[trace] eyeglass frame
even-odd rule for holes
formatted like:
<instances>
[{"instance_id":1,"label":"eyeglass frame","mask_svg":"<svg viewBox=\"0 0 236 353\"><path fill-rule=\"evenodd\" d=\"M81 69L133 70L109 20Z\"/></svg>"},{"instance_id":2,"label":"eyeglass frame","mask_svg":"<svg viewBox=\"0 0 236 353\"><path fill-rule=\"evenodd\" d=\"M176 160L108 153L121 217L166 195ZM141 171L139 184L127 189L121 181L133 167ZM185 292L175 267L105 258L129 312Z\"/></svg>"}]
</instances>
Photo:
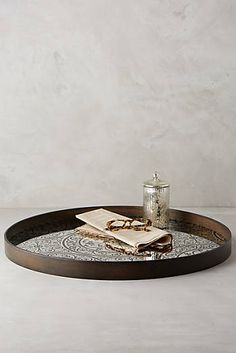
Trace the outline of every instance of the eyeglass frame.
<instances>
[{"instance_id":1,"label":"eyeglass frame","mask_svg":"<svg viewBox=\"0 0 236 353\"><path fill-rule=\"evenodd\" d=\"M152 225L152 221L150 219L144 220L146 221L141 223L143 224L132 225L133 222L135 221L139 221L142 219L138 218L140 219L129 219L123 220L125 219L119 219L111 220L106 223L106 230L112 231L116 231L124 229L131 229L135 231L146 231L146 232L150 231L150 230L146 228ZM121 226L112 226L112 222L113 224L115 222L123 222L123 225Z\"/></svg>"}]
</instances>

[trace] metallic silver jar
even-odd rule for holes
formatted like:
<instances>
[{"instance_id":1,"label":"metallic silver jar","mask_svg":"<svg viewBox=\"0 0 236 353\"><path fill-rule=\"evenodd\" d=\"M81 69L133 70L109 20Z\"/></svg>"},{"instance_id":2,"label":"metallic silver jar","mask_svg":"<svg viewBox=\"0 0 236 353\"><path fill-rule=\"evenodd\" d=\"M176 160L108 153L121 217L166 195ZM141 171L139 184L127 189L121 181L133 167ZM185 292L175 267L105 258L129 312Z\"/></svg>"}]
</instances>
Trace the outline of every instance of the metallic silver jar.
<instances>
[{"instance_id":1,"label":"metallic silver jar","mask_svg":"<svg viewBox=\"0 0 236 353\"><path fill-rule=\"evenodd\" d=\"M169 219L169 207L170 189L170 185L166 182L160 179L159 175L155 172L152 179L144 182L143 187L144 185L143 192L143 213L144 219L149 219L152 221L152 225L159 228L164 228L168 227Z\"/></svg>"}]
</instances>

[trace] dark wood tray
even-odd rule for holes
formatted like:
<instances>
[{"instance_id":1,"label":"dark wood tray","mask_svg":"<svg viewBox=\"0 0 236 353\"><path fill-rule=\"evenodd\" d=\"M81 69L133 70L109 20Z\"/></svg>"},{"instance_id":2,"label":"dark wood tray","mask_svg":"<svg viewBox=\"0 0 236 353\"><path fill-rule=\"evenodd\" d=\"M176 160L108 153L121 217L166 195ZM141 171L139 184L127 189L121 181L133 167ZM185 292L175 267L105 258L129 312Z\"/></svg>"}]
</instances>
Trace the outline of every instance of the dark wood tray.
<instances>
[{"instance_id":1,"label":"dark wood tray","mask_svg":"<svg viewBox=\"0 0 236 353\"><path fill-rule=\"evenodd\" d=\"M151 252L146 256L138 256L122 254L106 248L101 240L89 239L75 234L74 229L84 223L75 218L76 214L95 209L99 207L86 207L57 211L39 215L20 221L9 228L5 233L5 251L8 258L17 264L33 270L56 275L81 278L117 280L153 278L180 275L206 269L222 262L230 256L231 250L231 234L229 228L217 221L207 217L174 209L170 209L170 230L174 239L172 252L166 254ZM133 218L142 216L142 206L99 206L112 211Z\"/></svg>"}]
</instances>

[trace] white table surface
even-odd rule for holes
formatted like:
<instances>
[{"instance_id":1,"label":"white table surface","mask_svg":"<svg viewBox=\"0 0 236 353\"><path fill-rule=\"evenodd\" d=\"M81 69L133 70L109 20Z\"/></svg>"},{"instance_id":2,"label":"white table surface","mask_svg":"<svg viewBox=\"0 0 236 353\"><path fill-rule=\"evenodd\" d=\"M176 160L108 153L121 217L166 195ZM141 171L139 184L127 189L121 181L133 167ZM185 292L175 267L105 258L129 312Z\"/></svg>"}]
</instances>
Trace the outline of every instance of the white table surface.
<instances>
[{"instance_id":1,"label":"white table surface","mask_svg":"<svg viewBox=\"0 0 236 353\"><path fill-rule=\"evenodd\" d=\"M212 217L224 223L231 229L233 236L233 248L231 257L222 264L208 270L181 276L160 279L129 281L104 281L73 279L54 276L28 270L14 264L5 257L3 237L4 230L13 223L21 219L50 210L44 209L0 209L1 240L0 273L1 284L0 291L0 353L72 352L91 353L96 352L100 353L133 352L152 353L204 352L225 353L236 353L236 209L228 208L188 209Z\"/></svg>"}]
</instances>

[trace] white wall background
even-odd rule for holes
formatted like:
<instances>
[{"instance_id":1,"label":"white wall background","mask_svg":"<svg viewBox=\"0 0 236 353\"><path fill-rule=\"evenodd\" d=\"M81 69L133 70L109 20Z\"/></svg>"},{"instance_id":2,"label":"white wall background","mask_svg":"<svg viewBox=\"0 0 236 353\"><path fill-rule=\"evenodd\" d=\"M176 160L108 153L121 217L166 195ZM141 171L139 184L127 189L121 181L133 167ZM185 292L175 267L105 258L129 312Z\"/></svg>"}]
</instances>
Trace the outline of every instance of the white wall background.
<instances>
[{"instance_id":1,"label":"white wall background","mask_svg":"<svg viewBox=\"0 0 236 353\"><path fill-rule=\"evenodd\" d=\"M172 206L236 206L236 43L236 0L161 1L147 0L0 0L0 207L66 207L102 204L142 204L142 182L156 170L172 184Z\"/></svg>"}]
</instances>

